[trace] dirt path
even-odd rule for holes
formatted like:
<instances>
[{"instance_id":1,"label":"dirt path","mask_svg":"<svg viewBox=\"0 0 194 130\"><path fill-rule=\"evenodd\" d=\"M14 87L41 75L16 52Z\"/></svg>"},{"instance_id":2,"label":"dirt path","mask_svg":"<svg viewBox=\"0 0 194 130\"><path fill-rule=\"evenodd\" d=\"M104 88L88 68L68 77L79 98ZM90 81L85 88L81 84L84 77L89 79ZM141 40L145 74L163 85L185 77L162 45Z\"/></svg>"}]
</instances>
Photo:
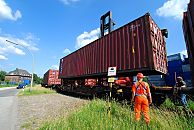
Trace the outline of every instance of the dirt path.
<instances>
[{"instance_id":1,"label":"dirt path","mask_svg":"<svg viewBox=\"0 0 194 130\"><path fill-rule=\"evenodd\" d=\"M21 96L17 97L18 107L17 122L16 129L36 129L46 120L52 119L58 117L62 116L60 115L66 116L71 112L82 106L88 102L87 100L84 100L77 98L67 96L58 94L44 94L46 95L30 96Z\"/></svg>"}]
</instances>

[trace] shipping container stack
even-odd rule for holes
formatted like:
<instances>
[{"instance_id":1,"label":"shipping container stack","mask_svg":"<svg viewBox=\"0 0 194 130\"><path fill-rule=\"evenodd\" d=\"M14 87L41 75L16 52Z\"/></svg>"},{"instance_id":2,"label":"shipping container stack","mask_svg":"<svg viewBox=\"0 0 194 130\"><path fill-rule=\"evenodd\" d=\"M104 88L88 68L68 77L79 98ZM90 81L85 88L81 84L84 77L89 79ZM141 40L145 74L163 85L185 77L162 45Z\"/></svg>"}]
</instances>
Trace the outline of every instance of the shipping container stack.
<instances>
[{"instance_id":1,"label":"shipping container stack","mask_svg":"<svg viewBox=\"0 0 194 130\"><path fill-rule=\"evenodd\" d=\"M194 0L190 0L190 4L189 2L187 10L188 11L184 12L183 23L183 31L185 40L188 53L189 60L190 62L191 68L194 68L194 50L193 52L194 48ZM190 70L192 71L192 84L194 88L194 69Z\"/></svg>"},{"instance_id":2,"label":"shipping container stack","mask_svg":"<svg viewBox=\"0 0 194 130\"><path fill-rule=\"evenodd\" d=\"M186 56L180 53L172 55L171 55L167 57L168 59L168 72L166 76L165 77L166 85L169 86L174 86L176 81L176 77L180 76L183 77L184 81L186 81L188 87L189 86L190 88L191 84L191 76L190 65L188 61L188 57L187 59Z\"/></svg>"}]
</instances>

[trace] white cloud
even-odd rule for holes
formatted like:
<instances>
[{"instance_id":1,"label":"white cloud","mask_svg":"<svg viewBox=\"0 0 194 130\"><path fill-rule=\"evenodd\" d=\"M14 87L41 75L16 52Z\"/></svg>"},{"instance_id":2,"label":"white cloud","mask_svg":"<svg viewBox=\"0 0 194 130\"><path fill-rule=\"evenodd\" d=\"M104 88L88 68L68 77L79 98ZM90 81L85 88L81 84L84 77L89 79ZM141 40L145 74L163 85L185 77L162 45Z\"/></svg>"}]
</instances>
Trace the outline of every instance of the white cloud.
<instances>
[{"instance_id":1,"label":"white cloud","mask_svg":"<svg viewBox=\"0 0 194 130\"><path fill-rule=\"evenodd\" d=\"M39 41L40 39L36 37L33 33L30 32L25 35L25 39L29 41Z\"/></svg>"},{"instance_id":2,"label":"white cloud","mask_svg":"<svg viewBox=\"0 0 194 130\"><path fill-rule=\"evenodd\" d=\"M10 39L9 38L0 36L0 53L3 54L11 53L19 55L25 55L24 51L14 46L13 45L6 42L6 39Z\"/></svg>"},{"instance_id":3,"label":"white cloud","mask_svg":"<svg viewBox=\"0 0 194 130\"><path fill-rule=\"evenodd\" d=\"M36 47L34 41L33 43L33 39L29 40L29 39L27 40L26 38L20 39L22 38L17 38L13 36L9 35L0 35L0 54L8 54L10 53L18 55L25 55L25 52L28 51L24 48L27 48L32 51L36 51L40 50ZM11 41L20 45L16 46L18 45L14 45L8 42L5 41L7 40Z\"/></svg>"},{"instance_id":4,"label":"white cloud","mask_svg":"<svg viewBox=\"0 0 194 130\"><path fill-rule=\"evenodd\" d=\"M35 43L36 41L32 39L28 39L24 38L24 39L15 38L11 41L13 41L27 48L32 51L37 51L40 49L38 48L37 48Z\"/></svg>"},{"instance_id":5,"label":"white cloud","mask_svg":"<svg viewBox=\"0 0 194 130\"><path fill-rule=\"evenodd\" d=\"M76 43L75 48L78 49L88 44L97 39L98 39L100 32L100 28L96 28L98 29L92 30L92 31L88 33L89 32L85 32L80 35L76 38Z\"/></svg>"},{"instance_id":6,"label":"white cloud","mask_svg":"<svg viewBox=\"0 0 194 130\"><path fill-rule=\"evenodd\" d=\"M74 2L78 2L80 0L59 0L62 2L66 5L70 5L69 4Z\"/></svg>"},{"instance_id":7,"label":"white cloud","mask_svg":"<svg viewBox=\"0 0 194 130\"><path fill-rule=\"evenodd\" d=\"M188 56L187 50L184 50L179 53L181 53L187 56L185 57L189 57Z\"/></svg>"},{"instance_id":8,"label":"white cloud","mask_svg":"<svg viewBox=\"0 0 194 130\"><path fill-rule=\"evenodd\" d=\"M8 58L2 55L0 55L0 60L8 60Z\"/></svg>"},{"instance_id":9,"label":"white cloud","mask_svg":"<svg viewBox=\"0 0 194 130\"><path fill-rule=\"evenodd\" d=\"M38 48L37 48L35 43L39 42L40 40L40 39L36 37L33 33L27 33L24 39L25 40L19 41L17 42L20 43L24 46L28 48L28 49L33 51L37 51L40 49Z\"/></svg>"},{"instance_id":10,"label":"white cloud","mask_svg":"<svg viewBox=\"0 0 194 130\"><path fill-rule=\"evenodd\" d=\"M167 17L173 17L173 18L181 20L183 16L183 12L186 11L187 5L189 2L189 0L169 0L163 4L163 6L158 9L157 9L156 13L160 16Z\"/></svg>"},{"instance_id":11,"label":"white cloud","mask_svg":"<svg viewBox=\"0 0 194 130\"><path fill-rule=\"evenodd\" d=\"M22 15L20 11L18 10L16 10L15 14L12 10L7 4L4 0L0 0L0 20L6 19L11 20L17 21L16 20L22 17Z\"/></svg>"},{"instance_id":12,"label":"white cloud","mask_svg":"<svg viewBox=\"0 0 194 130\"><path fill-rule=\"evenodd\" d=\"M52 65L51 68L57 70L59 70L59 65Z\"/></svg>"},{"instance_id":13,"label":"white cloud","mask_svg":"<svg viewBox=\"0 0 194 130\"><path fill-rule=\"evenodd\" d=\"M22 50L18 48L17 48L14 46L9 45L8 47L7 45L7 51L10 52L14 52L16 54L21 55L25 55L25 52Z\"/></svg>"},{"instance_id":14,"label":"white cloud","mask_svg":"<svg viewBox=\"0 0 194 130\"><path fill-rule=\"evenodd\" d=\"M64 54L68 54L72 52L70 50L66 48L63 52Z\"/></svg>"}]
</instances>

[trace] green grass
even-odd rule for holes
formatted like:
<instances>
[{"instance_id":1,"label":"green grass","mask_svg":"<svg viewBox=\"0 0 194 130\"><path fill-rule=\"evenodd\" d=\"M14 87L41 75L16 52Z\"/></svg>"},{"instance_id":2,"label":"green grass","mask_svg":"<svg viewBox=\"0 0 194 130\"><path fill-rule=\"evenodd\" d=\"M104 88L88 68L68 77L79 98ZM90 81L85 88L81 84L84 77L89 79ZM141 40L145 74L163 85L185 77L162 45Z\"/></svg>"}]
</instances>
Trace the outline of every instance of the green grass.
<instances>
[{"instance_id":1,"label":"green grass","mask_svg":"<svg viewBox=\"0 0 194 130\"><path fill-rule=\"evenodd\" d=\"M20 91L19 96L24 95L30 95L28 96L33 95L48 94L52 93L56 93L56 91L48 89L48 88L41 87L40 85L35 85L34 87L33 85L31 92L30 90L30 86L25 88L23 91Z\"/></svg>"},{"instance_id":2,"label":"green grass","mask_svg":"<svg viewBox=\"0 0 194 130\"><path fill-rule=\"evenodd\" d=\"M170 100L170 99L167 98L163 104L162 103L161 107L167 109L174 111L180 110L180 112L183 107L181 106L177 106L173 104ZM194 111L194 101L190 100L186 101L188 102L188 106L191 111Z\"/></svg>"},{"instance_id":3,"label":"green grass","mask_svg":"<svg viewBox=\"0 0 194 130\"><path fill-rule=\"evenodd\" d=\"M0 85L0 88L9 87L13 87L18 85L8 84L3 84L5 85Z\"/></svg>"},{"instance_id":4,"label":"green grass","mask_svg":"<svg viewBox=\"0 0 194 130\"><path fill-rule=\"evenodd\" d=\"M189 108L193 111L194 111L194 101L189 100L188 103Z\"/></svg>"},{"instance_id":5,"label":"green grass","mask_svg":"<svg viewBox=\"0 0 194 130\"><path fill-rule=\"evenodd\" d=\"M30 129L31 125L31 123L30 122L23 124L21 127L21 129Z\"/></svg>"},{"instance_id":6,"label":"green grass","mask_svg":"<svg viewBox=\"0 0 194 130\"><path fill-rule=\"evenodd\" d=\"M44 123L40 130L95 130L139 130L148 129L146 124L142 118L141 121L137 123L134 119L134 113L128 105L122 105L115 102L111 102L111 116L109 117L107 113L108 103L104 101L98 100L94 100L82 108L65 118L66 117L62 117L59 119L53 119L53 121L49 121ZM149 129L154 130L180 130L185 129L189 130L194 128L194 119L189 118L185 115L183 111L179 110L175 111L170 111L164 107L159 109L155 107L150 109L151 123L150 121Z\"/></svg>"}]
</instances>

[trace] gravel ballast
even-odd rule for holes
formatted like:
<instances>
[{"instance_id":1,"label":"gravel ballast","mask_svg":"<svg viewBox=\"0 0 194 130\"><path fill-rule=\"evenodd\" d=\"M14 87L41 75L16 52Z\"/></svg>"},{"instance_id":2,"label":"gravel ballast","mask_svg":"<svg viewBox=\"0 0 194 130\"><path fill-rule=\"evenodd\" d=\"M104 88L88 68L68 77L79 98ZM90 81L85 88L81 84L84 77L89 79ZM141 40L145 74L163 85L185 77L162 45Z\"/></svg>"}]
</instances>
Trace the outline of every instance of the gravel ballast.
<instances>
[{"instance_id":1,"label":"gravel ballast","mask_svg":"<svg viewBox=\"0 0 194 130\"><path fill-rule=\"evenodd\" d=\"M88 103L88 100L85 100L77 98L67 96L54 93L56 94L50 94L31 96L18 96L17 99L17 122L16 129L37 129L46 121L48 121L63 116L63 117L68 115L72 112L84 105Z\"/></svg>"}]
</instances>

